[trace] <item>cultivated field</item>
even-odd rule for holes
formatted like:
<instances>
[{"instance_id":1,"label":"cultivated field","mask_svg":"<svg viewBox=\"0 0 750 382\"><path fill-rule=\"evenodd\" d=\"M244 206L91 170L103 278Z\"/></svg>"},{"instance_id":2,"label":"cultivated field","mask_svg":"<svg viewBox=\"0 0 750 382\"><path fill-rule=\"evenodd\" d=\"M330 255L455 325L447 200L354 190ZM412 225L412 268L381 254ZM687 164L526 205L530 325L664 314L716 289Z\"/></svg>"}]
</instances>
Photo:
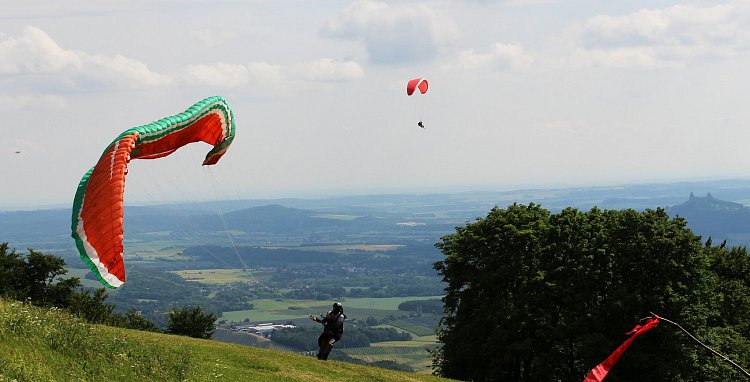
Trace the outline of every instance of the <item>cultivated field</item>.
<instances>
[{"instance_id":1,"label":"cultivated field","mask_svg":"<svg viewBox=\"0 0 750 382\"><path fill-rule=\"evenodd\" d=\"M306 318L311 314L317 314L324 313L331 309L332 301L299 300L281 299L261 299L252 301L255 309L249 310L223 312L222 320L233 322L249 321L254 322L264 322ZM382 318L392 315L397 317L406 313L398 310L398 305L403 302L413 300L423 300L440 298L440 296L432 296L430 297L402 297L380 298L346 298L343 302L347 316L351 319L365 319L370 316Z\"/></svg>"},{"instance_id":2,"label":"cultivated field","mask_svg":"<svg viewBox=\"0 0 750 382\"><path fill-rule=\"evenodd\" d=\"M224 284L236 282L251 282L256 281L255 272L253 271L244 271L240 269L203 269L199 270L190 270L176 271L174 272L186 280L189 281L199 282L205 284Z\"/></svg>"},{"instance_id":3,"label":"cultivated field","mask_svg":"<svg viewBox=\"0 0 750 382\"><path fill-rule=\"evenodd\" d=\"M401 331L409 332L413 337L411 341L396 341L372 343L370 347L342 349L347 355L370 362L385 360L390 360L410 366L418 373L431 373L431 357L428 350L438 346L434 325L437 319L426 312L422 317L408 317L408 312L398 310L398 305L405 301L435 299L441 296L426 297L361 298L348 298L343 301L348 320L365 320L368 316L380 319L394 317L398 319L377 327L389 327ZM283 324L289 321L307 323L309 314L322 314L331 309L331 301L275 299L263 299L252 301L256 309L230 312L224 312L220 320L230 322L241 322L245 321Z\"/></svg>"}]
</instances>

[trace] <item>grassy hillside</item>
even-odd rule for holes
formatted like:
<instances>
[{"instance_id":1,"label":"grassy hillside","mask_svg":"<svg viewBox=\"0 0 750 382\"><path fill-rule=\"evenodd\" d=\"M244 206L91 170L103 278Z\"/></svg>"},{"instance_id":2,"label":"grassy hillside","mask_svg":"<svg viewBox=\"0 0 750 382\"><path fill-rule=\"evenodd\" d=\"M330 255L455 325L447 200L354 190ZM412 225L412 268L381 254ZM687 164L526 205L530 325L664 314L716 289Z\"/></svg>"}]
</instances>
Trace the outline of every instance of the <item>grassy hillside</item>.
<instances>
[{"instance_id":1,"label":"grassy hillside","mask_svg":"<svg viewBox=\"0 0 750 382\"><path fill-rule=\"evenodd\" d=\"M76 381L80 380L141 381L320 381L438 381L445 380L431 376L405 373L332 361L319 361L313 358L209 340L143 332L90 324L77 319L62 311L42 309L16 302L0 300L0 381Z\"/></svg>"}]
</instances>

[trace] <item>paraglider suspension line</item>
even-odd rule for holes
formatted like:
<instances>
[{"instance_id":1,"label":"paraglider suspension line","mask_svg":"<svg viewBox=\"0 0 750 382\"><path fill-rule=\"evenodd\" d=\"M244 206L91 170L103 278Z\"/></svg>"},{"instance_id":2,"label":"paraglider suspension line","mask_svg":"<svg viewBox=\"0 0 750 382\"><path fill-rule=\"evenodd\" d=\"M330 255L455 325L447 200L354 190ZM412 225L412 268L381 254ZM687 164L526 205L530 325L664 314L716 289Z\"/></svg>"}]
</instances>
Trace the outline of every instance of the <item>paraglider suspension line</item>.
<instances>
[{"instance_id":1,"label":"paraglider suspension line","mask_svg":"<svg viewBox=\"0 0 750 382\"><path fill-rule=\"evenodd\" d=\"M739 365L730 359L702 342L690 333L677 323L667 319L662 316L658 316L660 320L668 323L678 328L693 340L699 344L703 347L732 365L732 366L743 374L750 380L750 373L744 369Z\"/></svg>"}]
</instances>

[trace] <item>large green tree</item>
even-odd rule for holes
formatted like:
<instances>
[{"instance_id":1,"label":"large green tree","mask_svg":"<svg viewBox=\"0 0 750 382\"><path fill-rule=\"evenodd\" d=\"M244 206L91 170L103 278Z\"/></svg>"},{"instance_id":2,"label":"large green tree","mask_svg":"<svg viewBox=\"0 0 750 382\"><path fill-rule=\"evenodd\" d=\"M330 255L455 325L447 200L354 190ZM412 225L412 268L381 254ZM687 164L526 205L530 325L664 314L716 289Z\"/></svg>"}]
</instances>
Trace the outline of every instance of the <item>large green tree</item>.
<instances>
[{"instance_id":1,"label":"large green tree","mask_svg":"<svg viewBox=\"0 0 750 382\"><path fill-rule=\"evenodd\" d=\"M456 228L456 233L444 237L436 245L446 257L434 265L447 284L444 301L446 312L438 333L443 346L435 353L434 362L438 375L466 380L531 381L579 381L625 339L624 333L651 311L692 328L706 327L712 317L720 315L716 287L723 285L717 272L722 261L712 259L710 251L725 252L723 248L705 247L680 218L672 218L662 209L639 211L603 211L596 208L585 212L570 208L554 214L535 204L524 205L514 204L505 209L493 208L486 217ZM608 381L719 381L722 375L737 375L725 365L706 361L710 357L678 331L663 326L639 339L608 377ZM738 273L736 287L727 292L739 300L749 281ZM733 323L720 326L726 330L748 320L737 313ZM715 330L711 335L732 339L735 346L742 341L740 333L730 338Z\"/></svg>"}]
</instances>

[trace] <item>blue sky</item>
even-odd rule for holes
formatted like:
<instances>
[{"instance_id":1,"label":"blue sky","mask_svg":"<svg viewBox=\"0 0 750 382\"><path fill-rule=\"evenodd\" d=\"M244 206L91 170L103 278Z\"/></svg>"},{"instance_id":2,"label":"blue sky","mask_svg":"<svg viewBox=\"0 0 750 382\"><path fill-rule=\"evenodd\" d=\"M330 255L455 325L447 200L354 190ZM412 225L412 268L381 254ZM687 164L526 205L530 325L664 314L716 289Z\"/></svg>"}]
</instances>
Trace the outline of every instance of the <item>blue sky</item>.
<instances>
[{"instance_id":1,"label":"blue sky","mask_svg":"<svg viewBox=\"0 0 750 382\"><path fill-rule=\"evenodd\" d=\"M178 113L207 96L223 95L234 109L238 135L228 154L211 170L199 166L208 146L195 144L161 161L132 161L124 200L136 203L181 197L188 199L341 195L349 193L413 192L609 184L749 176L750 156L746 155L750 109L746 106L750 61L750 1L477 1L79 1L0 1L0 106L2 142L0 149L0 209L70 204L80 177L94 164L105 147L124 129ZM423 96L406 97L405 82L418 76L430 80L430 90ZM421 118L427 129L416 126Z\"/></svg>"}]
</instances>

